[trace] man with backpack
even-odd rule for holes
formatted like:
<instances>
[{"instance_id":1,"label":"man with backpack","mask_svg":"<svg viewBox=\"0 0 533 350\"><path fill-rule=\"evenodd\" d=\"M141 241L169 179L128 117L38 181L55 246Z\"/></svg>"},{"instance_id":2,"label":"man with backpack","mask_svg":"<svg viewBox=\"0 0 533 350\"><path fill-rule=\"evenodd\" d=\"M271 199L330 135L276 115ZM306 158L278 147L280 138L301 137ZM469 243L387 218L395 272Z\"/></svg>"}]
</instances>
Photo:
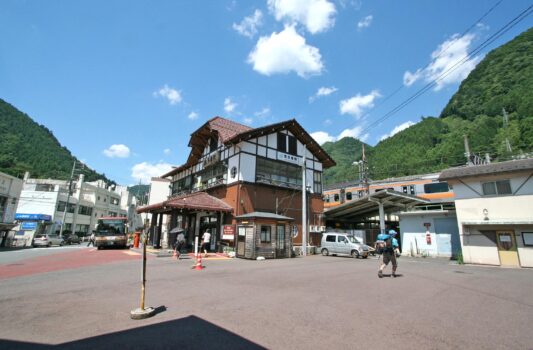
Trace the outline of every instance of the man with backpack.
<instances>
[{"instance_id":1,"label":"man with backpack","mask_svg":"<svg viewBox=\"0 0 533 350\"><path fill-rule=\"evenodd\" d=\"M382 254L383 260L378 272L378 277L381 278L383 277L383 269L387 266L389 262L392 262L392 276L396 277L397 262L396 255L397 251L398 253L399 246L398 242L396 238L394 238L397 233L395 230L390 230L388 234L382 233L377 236L376 251L378 254Z\"/></svg>"}]
</instances>

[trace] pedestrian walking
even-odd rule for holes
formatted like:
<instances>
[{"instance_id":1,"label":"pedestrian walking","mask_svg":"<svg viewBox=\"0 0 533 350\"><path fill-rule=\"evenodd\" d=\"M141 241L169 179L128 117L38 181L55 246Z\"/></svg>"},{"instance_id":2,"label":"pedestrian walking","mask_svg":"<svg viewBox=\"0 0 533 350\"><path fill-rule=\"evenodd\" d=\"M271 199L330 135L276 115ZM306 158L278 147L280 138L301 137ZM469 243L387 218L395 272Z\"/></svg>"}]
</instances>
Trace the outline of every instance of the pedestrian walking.
<instances>
[{"instance_id":1,"label":"pedestrian walking","mask_svg":"<svg viewBox=\"0 0 533 350\"><path fill-rule=\"evenodd\" d=\"M377 252L382 254L382 262L379 268L378 275L379 279L383 277L383 271L386 266L392 261L392 277L397 277L396 271L397 269L397 258L396 254L400 255L399 254L399 245L397 240L395 237L397 233L395 230L390 230L388 234L382 233L377 236L376 249Z\"/></svg>"},{"instance_id":2,"label":"pedestrian walking","mask_svg":"<svg viewBox=\"0 0 533 350\"><path fill-rule=\"evenodd\" d=\"M208 251L210 245L210 241L211 235L209 231L210 230L206 230L203 235L202 238L204 254L204 257L207 257Z\"/></svg>"},{"instance_id":3,"label":"pedestrian walking","mask_svg":"<svg viewBox=\"0 0 533 350\"><path fill-rule=\"evenodd\" d=\"M175 254L177 259L179 260L181 252L181 250L185 244L185 236L182 230L176 237L176 240L174 246Z\"/></svg>"},{"instance_id":4,"label":"pedestrian walking","mask_svg":"<svg viewBox=\"0 0 533 350\"><path fill-rule=\"evenodd\" d=\"M87 246L89 247L92 243L93 246L95 246L95 234L93 233L91 233L89 241Z\"/></svg>"}]
</instances>

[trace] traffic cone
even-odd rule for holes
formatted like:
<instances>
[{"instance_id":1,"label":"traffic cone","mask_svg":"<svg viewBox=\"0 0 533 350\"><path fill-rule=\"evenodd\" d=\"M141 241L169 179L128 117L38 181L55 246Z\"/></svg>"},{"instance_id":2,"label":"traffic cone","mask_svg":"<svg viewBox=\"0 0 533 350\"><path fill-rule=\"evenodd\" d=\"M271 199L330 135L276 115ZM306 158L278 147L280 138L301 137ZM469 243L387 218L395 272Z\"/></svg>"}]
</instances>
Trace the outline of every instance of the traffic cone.
<instances>
[{"instance_id":1,"label":"traffic cone","mask_svg":"<svg viewBox=\"0 0 533 350\"><path fill-rule=\"evenodd\" d=\"M177 253L175 249L173 252L173 253L172 257L175 258L177 258Z\"/></svg>"},{"instance_id":2,"label":"traffic cone","mask_svg":"<svg viewBox=\"0 0 533 350\"><path fill-rule=\"evenodd\" d=\"M197 257L195 268L195 270L203 270L204 268L204 266L202 266L202 261L201 254L198 254Z\"/></svg>"}]
</instances>

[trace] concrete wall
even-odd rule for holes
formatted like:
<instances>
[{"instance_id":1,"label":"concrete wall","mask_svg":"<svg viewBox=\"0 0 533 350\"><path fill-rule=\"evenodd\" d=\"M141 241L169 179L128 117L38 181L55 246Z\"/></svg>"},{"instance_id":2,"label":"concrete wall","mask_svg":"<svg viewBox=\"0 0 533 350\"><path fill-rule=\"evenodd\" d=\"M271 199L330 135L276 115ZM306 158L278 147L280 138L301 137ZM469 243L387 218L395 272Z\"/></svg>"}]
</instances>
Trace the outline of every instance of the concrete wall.
<instances>
[{"instance_id":1,"label":"concrete wall","mask_svg":"<svg viewBox=\"0 0 533 350\"><path fill-rule=\"evenodd\" d=\"M12 223L14 220L14 216L16 209L20 196L22 190L23 182L22 180L0 172L0 197L6 197L5 208L3 214L4 215L0 215L0 222L5 223Z\"/></svg>"},{"instance_id":2,"label":"concrete wall","mask_svg":"<svg viewBox=\"0 0 533 350\"><path fill-rule=\"evenodd\" d=\"M435 212L427 211L429 212L404 212L399 214L399 221L402 250L402 254L414 256L437 256L450 257L456 254L460 251L459 242L459 236L456 216L454 212L441 211ZM431 239L431 244L427 242L427 234L429 234ZM425 223L431 224L426 230Z\"/></svg>"}]
</instances>

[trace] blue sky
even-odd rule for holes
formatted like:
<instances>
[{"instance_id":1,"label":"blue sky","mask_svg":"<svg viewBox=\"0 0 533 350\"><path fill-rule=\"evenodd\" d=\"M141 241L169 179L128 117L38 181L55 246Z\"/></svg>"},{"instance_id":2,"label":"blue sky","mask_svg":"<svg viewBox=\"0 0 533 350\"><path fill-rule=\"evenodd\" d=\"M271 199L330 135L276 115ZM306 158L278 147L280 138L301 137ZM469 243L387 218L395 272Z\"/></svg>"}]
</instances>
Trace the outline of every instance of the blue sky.
<instances>
[{"instance_id":1,"label":"blue sky","mask_svg":"<svg viewBox=\"0 0 533 350\"><path fill-rule=\"evenodd\" d=\"M426 1L345 0L181 1L40 1L2 0L0 9L0 97L48 127L63 145L89 166L122 184L147 183L148 179L184 162L189 154L189 135L207 120L218 115L255 127L295 118L320 142L352 135L374 145L381 139L420 120L421 116L437 116L458 87L460 82L488 51L508 41L533 25L530 16L443 79L431 90L380 124L368 128L377 120L445 71L530 5L528 0ZM496 8L465 35L460 35L496 4ZM401 87L400 91L389 99L390 94Z\"/></svg>"}]
</instances>

